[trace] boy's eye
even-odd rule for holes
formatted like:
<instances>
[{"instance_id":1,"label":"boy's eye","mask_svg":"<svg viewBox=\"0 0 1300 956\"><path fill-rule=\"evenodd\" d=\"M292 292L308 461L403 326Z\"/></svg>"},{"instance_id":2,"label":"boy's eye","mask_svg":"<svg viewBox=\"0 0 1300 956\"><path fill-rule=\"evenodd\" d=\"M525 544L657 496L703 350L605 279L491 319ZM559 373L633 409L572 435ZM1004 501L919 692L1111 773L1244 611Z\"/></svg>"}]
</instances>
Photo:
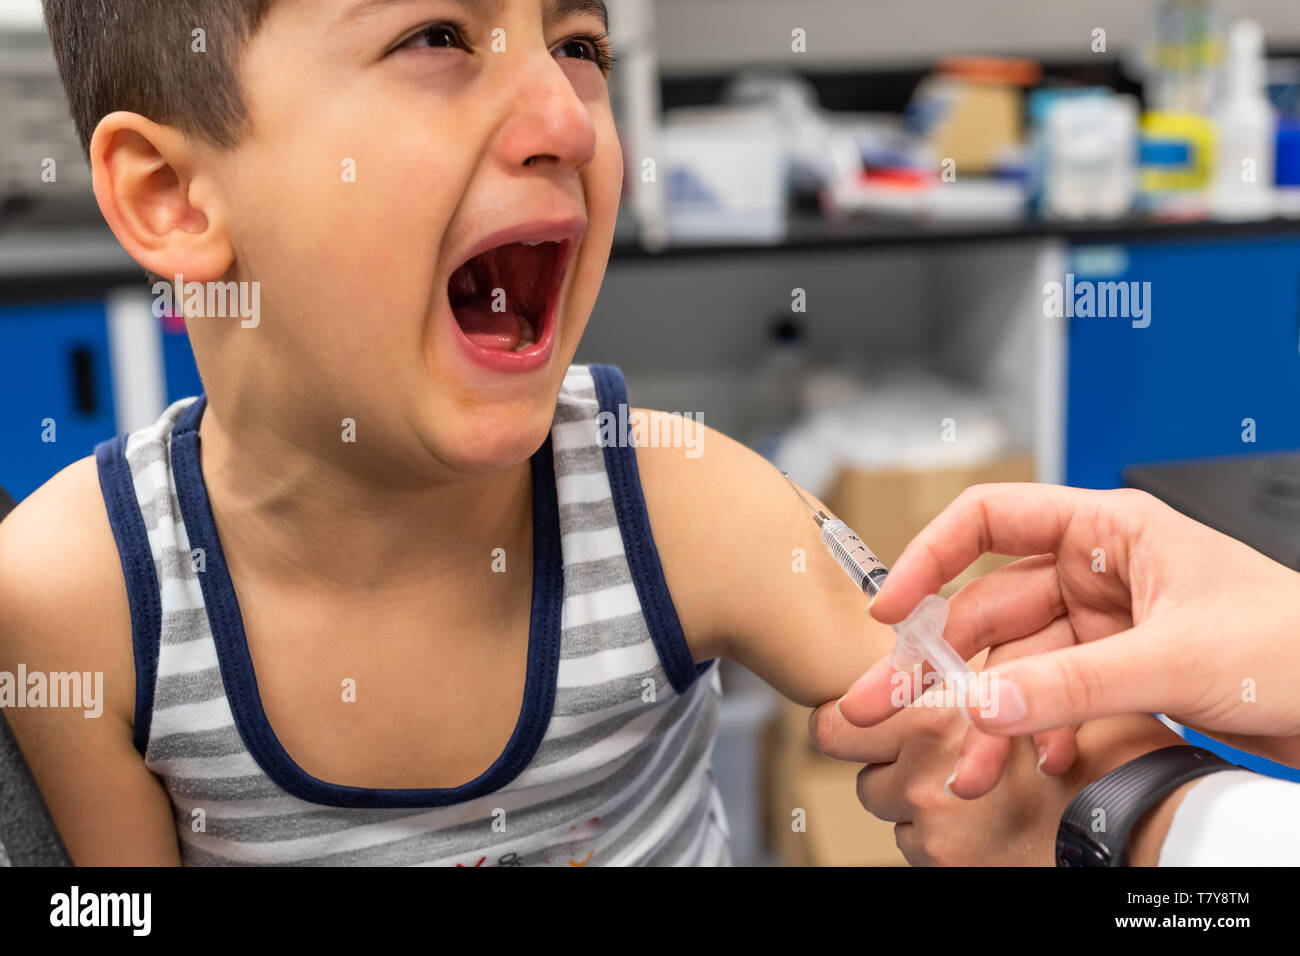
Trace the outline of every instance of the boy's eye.
<instances>
[{"instance_id":1,"label":"boy's eye","mask_svg":"<svg viewBox=\"0 0 1300 956\"><path fill-rule=\"evenodd\" d=\"M592 37L575 37L564 41L554 49L553 53L558 57L589 61L596 65L601 71L607 73L612 65L612 56L609 49L608 41Z\"/></svg>"},{"instance_id":2,"label":"boy's eye","mask_svg":"<svg viewBox=\"0 0 1300 956\"><path fill-rule=\"evenodd\" d=\"M557 54L570 58L595 60L595 51L591 42L583 39L570 39L555 49Z\"/></svg>"},{"instance_id":3,"label":"boy's eye","mask_svg":"<svg viewBox=\"0 0 1300 956\"><path fill-rule=\"evenodd\" d=\"M398 46L397 49L420 49L424 48L443 49L466 49L466 44L459 29L453 25L444 23L427 26Z\"/></svg>"}]
</instances>

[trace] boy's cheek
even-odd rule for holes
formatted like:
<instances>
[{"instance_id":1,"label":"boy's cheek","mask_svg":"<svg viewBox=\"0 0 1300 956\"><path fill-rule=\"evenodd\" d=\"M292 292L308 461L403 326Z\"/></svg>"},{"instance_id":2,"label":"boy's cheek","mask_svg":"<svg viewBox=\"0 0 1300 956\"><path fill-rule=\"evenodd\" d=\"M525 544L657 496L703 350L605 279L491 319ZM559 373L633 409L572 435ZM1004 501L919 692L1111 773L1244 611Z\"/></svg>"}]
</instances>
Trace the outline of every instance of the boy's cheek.
<instances>
[{"instance_id":1,"label":"boy's cheek","mask_svg":"<svg viewBox=\"0 0 1300 956\"><path fill-rule=\"evenodd\" d=\"M623 158L621 146L616 136L611 133L606 146L583 176L583 186L586 197L588 227L583 246L583 252L577 263L570 296L570 311L581 316L580 334L595 303L605 274L612 245L621 196L623 180Z\"/></svg>"},{"instance_id":2,"label":"boy's cheek","mask_svg":"<svg viewBox=\"0 0 1300 956\"><path fill-rule=\"evenodd\" d=\"M595 182L586 184L589 192L589 212L596 215L598 210L590 209L593 205L599 207L599 213L610 218L612 233L612 222L616 216L621 197L624 175L624 159L621 141L613 129L612 120L608 132L600 134L597 156L586 178Z\"/></svg>"}]
</instances>

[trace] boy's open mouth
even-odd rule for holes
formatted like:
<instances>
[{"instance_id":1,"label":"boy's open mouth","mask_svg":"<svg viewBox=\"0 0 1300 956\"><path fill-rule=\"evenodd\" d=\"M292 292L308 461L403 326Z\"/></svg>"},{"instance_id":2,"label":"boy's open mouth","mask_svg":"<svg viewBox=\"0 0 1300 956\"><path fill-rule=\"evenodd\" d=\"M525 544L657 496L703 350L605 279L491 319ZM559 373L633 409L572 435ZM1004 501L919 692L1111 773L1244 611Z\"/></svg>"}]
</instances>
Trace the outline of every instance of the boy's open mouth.
<instances>
[{"instance_id":1,"label":"boy's open mouth","mask_svg":"<svg viewBox=\"0 0 1300 956\"><path fill-rule=\"evenodd\" d=\"M562 277L562 258L567 242L541 241L536 243L518 242L496 247L474 257L456 269L449 280L448 296L455 319L467 338L481 348L503 352L522 351L542 340L552 301Z\"/></svg>"}]
</instances>

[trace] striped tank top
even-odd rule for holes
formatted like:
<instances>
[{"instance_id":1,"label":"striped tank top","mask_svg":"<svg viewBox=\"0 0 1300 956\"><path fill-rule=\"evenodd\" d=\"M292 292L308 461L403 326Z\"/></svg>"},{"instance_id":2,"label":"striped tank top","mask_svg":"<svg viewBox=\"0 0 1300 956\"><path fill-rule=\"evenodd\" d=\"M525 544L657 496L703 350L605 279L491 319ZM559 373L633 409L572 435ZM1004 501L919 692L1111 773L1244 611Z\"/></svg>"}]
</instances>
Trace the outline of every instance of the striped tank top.
<instances>
[{"instance_id":1,"label":"striped tank top","mask_svg":"<svg viewBox=\"0 0 1300 956\"><path fill-rule=\"evenodd\" d=\"M516 726L503 752L481 776L454 788L374 789L333 784L305 773L282 748L262 708L237 600L216 531L200 465L198 430L206 402L202 396L173 403L155 424L96 448L100 480L124 572L130 606L136 681L134 743L170 795L183 863L187 865L729 865L726 820L710 765L721 691L716 660L696 665L684 640L651 534L632 443L602 441L598 416L627 404L623 378L613 366L573 366L567 371L550 434L532 460L534 570L524 698Z\"/></svg>"}]
</instances>

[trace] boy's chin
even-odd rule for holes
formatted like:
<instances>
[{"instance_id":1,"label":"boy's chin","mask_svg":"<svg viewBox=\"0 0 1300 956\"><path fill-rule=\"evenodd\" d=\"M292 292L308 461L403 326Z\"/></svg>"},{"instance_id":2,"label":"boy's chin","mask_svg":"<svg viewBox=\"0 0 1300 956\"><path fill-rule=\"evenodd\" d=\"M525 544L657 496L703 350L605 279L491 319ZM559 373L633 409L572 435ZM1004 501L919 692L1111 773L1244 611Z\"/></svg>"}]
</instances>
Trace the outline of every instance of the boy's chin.
<instances>
[{"instance_id":1,"label":"boy's chin","mask_svg":"<svg viewBox=\"0 0 1300 956\"><path fill-rule=\"evenodd\" d=\"M504 470L530 458L546 440L552 421L551 414L523 415L516 413L512 415L481 414L470 417L451 429L439 427L432 443L444 463L456 471L468 474L486 474Z\"/></svg>"}]
</instances>

